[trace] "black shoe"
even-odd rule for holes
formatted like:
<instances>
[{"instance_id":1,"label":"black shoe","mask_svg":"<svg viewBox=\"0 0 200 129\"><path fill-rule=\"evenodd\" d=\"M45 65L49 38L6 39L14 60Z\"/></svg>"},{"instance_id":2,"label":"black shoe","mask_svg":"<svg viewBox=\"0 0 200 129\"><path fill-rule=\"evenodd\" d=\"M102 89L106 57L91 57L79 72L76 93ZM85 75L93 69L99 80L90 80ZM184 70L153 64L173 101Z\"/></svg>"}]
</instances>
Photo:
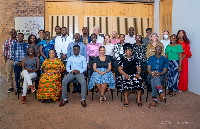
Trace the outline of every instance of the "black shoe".
<instances>
[{"instance_id":1,"label":"black shoe","mask_svg":"<svg viewBox=\"0 0 200 129\"><path fill-rule=\"evenodd\" d=\"M46 100L45 99L41 99L42 104L43 103L46 103Z\"/></svg>"},{"instance_id":2,"label":"black shoe","mask_svg":"<svg viewBox=\"0 0 200 129\"><path fill-rule=\"evenodd\" d=\"M9 93L13 91L15 89L13 88L9 88L9 90L7 92Z\"/></svg>"},{"instance_id":3,"label":"black shoe","mask_svg":"<svg viewBox=\"0 0 200 129\"><path fill-rule=\"evenodd\" d=\"M75 94L77 91L74 89L72 92L72 94Z\"/></svg>"},{"instance_id":4,"label":"black shoe","mask_svg":"<svg viewBox=\"0 0 200 129\"><path fill-rule=\"evenodd\" d=\"M47 100L48 104L49 103L53 101L50 99Z\"/></svg>"}]
</instances>

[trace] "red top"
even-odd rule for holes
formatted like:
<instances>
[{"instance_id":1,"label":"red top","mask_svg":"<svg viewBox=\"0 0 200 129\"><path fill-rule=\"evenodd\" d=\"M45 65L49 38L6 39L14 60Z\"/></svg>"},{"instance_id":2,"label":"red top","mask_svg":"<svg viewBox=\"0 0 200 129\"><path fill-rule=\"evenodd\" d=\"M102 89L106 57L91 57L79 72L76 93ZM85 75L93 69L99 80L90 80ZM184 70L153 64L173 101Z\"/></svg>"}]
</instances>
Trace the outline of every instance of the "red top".
<instances>
[{"instance_id":1,"label":"red top","mask_svg":"<svg viewBox=\"0 0 200 129\"><path fill-rule=\"evenodd\" d=\"M186 45L185 41L181 42L178 40L178 43L181 44L184 52L183 51L182 56L186 55L187 58L190 58L192 55L190 50L190 46L188 42Z\"/></svg>"}]
</instances>

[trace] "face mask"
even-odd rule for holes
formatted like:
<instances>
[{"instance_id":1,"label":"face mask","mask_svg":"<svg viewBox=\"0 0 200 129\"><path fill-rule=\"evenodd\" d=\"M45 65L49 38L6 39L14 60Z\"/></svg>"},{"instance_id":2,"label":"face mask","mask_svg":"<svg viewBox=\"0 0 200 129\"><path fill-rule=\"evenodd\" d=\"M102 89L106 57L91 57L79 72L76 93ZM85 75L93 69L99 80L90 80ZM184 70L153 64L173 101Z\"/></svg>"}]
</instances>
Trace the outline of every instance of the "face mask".
<instances>
[{"instance_id":1,"label":"face mask","mask_svg":"<svg viewBox=\"0 0 200 129\"><path fill-rule=\"evenodd\" d=\"M168 39L168 35L164 35L164 39Z\"/></svg>"}]
</instances>

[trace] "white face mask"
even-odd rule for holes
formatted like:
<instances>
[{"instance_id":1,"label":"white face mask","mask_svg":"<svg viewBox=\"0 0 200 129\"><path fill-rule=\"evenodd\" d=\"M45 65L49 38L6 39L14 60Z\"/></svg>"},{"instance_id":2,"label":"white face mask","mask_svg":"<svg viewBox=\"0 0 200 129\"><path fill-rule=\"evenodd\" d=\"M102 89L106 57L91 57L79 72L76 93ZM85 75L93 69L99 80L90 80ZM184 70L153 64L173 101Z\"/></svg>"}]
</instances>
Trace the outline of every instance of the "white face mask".
<instances>
[{"instance_id":1,"label":"white face mask","mask_svg":"<svg viewBox=\"0 0 200 129\"><path fill-rule=\"evenodd\" d=\"M164 39L168 39L168 35L164 35Z\"/></svg>"}]
</instances>

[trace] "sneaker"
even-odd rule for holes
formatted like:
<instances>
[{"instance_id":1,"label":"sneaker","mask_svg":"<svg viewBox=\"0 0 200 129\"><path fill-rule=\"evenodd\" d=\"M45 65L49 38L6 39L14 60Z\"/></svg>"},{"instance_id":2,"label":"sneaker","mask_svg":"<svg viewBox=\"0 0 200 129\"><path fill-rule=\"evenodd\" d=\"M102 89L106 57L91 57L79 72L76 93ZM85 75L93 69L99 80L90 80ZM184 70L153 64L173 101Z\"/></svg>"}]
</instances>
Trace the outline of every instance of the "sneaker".
<instances>
[{"instance_id":1,"label":"sneaker","mask_svg":"<svg viewBox=\"0 0 200 129\"><path fill-rule=\"evenodd\" d=\"M149 108L155 108L157 104L157 102L153 101L152 102L149 106Z\"/></svg>"},{"instance_id":2,"label":"sneaker","mask_svg":"<svg viewBox=\"0 0 200 129\"><path fill-rule=\"evenodd\" d=\"M7 92L9 93L13 91L14 89L15 88L10 88Z\"/></svg>"}]
</instances>

